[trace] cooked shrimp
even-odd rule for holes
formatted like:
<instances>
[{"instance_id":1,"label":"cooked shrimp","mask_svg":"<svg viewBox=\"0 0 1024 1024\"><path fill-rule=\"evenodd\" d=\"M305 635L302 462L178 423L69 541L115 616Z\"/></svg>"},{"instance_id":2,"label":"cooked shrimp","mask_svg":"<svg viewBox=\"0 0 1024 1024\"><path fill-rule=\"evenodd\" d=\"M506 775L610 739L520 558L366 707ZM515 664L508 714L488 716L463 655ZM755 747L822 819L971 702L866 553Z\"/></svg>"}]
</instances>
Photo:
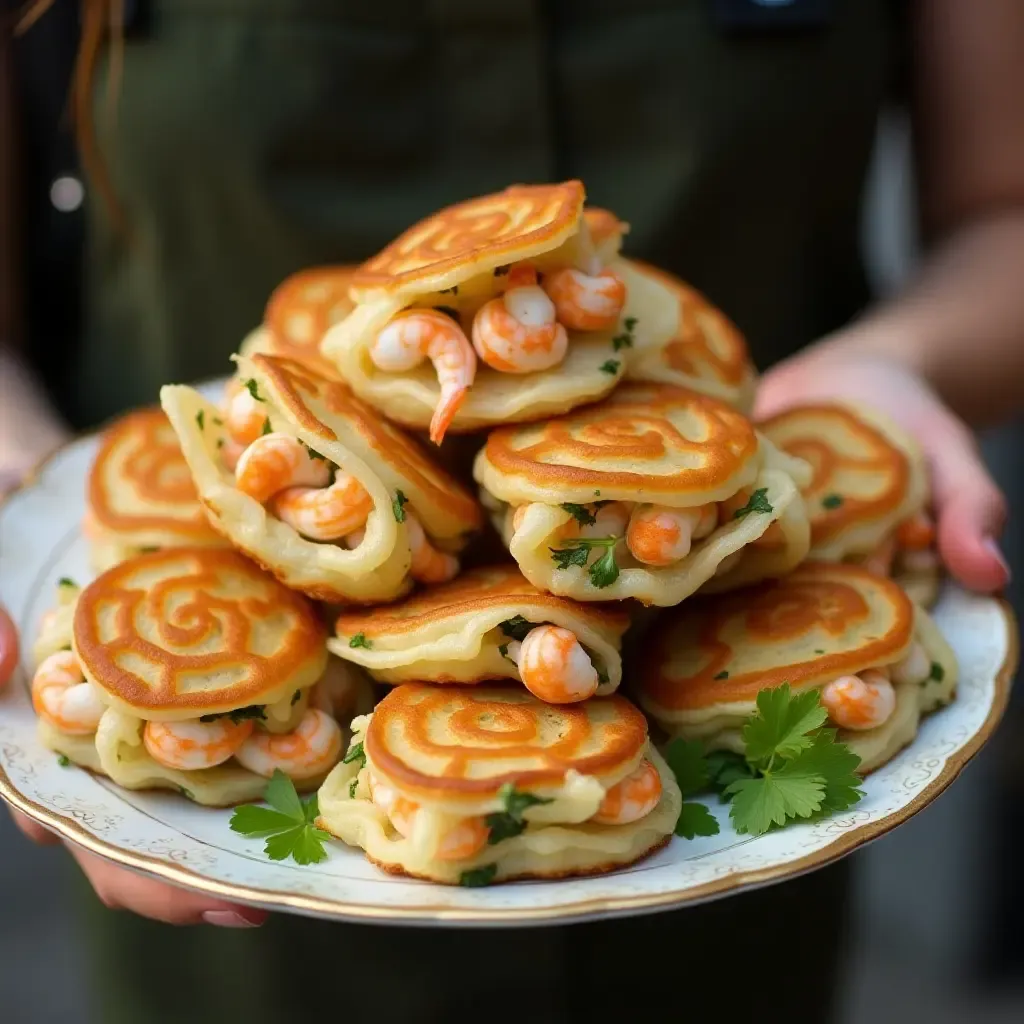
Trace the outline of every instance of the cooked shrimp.
<instances>
[{"instance_id":1,"label":"cooked shrimp","mask_svg":"<svg viewBox=\"0 0 1024 1024\"><path fill-rule=\"evenodd\" d=\"M861 564L866 570L877 575L887 577L891 575L893 562L896 552L896 542L894 537L890 537L871 553L864 557Z\"/></svg>"},{"instance_id":2,"label":"cooked shrimp","mask_svg":"<svg viewBox=\"0 0 1024 1024\"><path fill-rule=\"evenodd\" d=\"M662 787L660 775L651 761L644 759L635 771L608 790L597 812L591 820L599 824L618 825L635 822L649 814L657 805L661 797Z\"/></svg>"},{"instance_id":3,"label":"cooked shrimp","mask_svg":"<svg viewBox=\"0 0 1024 1024\"><path fill-rule=\"evenodd\" d=\"M609 269L595 266L591 274L572 267L567 267L545 274L543 288L554 304L558 320L569 329L581 331L607 330L616 324L626 302L626 285L619 275Z\"/></svg>"},{"instance_id":4,"label":"cooked shrimp","mask_svg":"<svg viewBox=\"0 0 1024 1024\"><path fill-rule=\"evenodd\" d=\"M566 534L585 538L624 537L630 515L630 507L626 502L612 501L598 507L590 506L595 523L581 524L574 519L566 527Z\"/></svg>"},{"instance_id":5,"label":"cooked shrimp","mask_svg":"<svg viewBox=\"0 0 1024 1024\"><path fill-rule=\"evenodd\" d=\"M441 390L440 398L433 414L430 426L430 439L439 445L474 381L477 365L476 354L458 323L446 314L433 309L413 308L399 313L378 333L370 348L370 357L376 367L386 372L401 372L412 370L426 358L433 364Z\"/></svg>"},{"instance_id":6,"label":"cooked shrimp","mask_svg":"<svg viewBox=\"0 0 1024 1024\"><path fill-rule=\"evenodd\" d=\"M254 724L250 719L235 724L228 718L220 718L210 722L202 722L197 720L173 722L146 722L143 738L146 749L154 760L168 768L185 771L199 770L216 766L236 755L253 730Z\"/></svg>"},{"instance_id":7,"label":"cooked shrimp","mask_svg":"<svg viewBox=\"0 0 1024 1024\"><path fill-rule=\"evenodd\" d=\"M921 644L915 642L904 659L893 667L892 672L893 681L898 685L915 685L924 682L930 675L932 668L931 660Z\"/></svg>"},{"instance_id":8,"label":"cooked shrimp","mask_svg":"<svg viewBox=\"0 0 1024 1024\"><path fill-rule=\"evenodd\" d=\"M876 728L889 719L895 709L896 701L895 692L889 679L879 670L867 670L858 675L849 675L840 677L827 684L821 691L821 703L827 709L832 722L841 728L860 731Z\"/></svg>"},{"instance_id":9,"label":"cooked shrimp","mask_svg":"<svg viewBox=\"0 0 1024 1024\"><path fill-rule=\"evenodd\" d=\"M904 550L911 551L918 551L930 548L934 545L936 537L935 525L930 517L923 513L919 514L901 523L897 530L896 536L899 547Z\"/></svg>"},{"instance_id":10,"label":"cooked shrimp","mask_svg":"<svg viewBox=\"0 0 1024 1024\"><path fill-rule=\"evenodd\" d=\"M509 271L505 294L486 302L474 316L472 331L473 345L482 360L490 367L504 373L522 374L546 370L560 363L565 357L569 341L564 326L557 322L555 306L542 288L538 285L536 271L531 267L519 264Z\"/></svg>"},{"instance_id":11,"label":"cooked shrimp","mask_svg":"<svg viewBox=\"0 0 1024 1024\"><path fill-rule=\"evenodd\" d=\"M364 526L373 507L372 497L354 476L338 472L333 483L327 487L291 487L275 495L270 504L271 510L277 517L304 536L317 541L330 541L340 539Z\"/></svg>"},{"instance_id":12,"label":"cooked shrimp","mask_svg":"<svg viewBox=\"0 0 1024 1024\"><path fill-rule=\"evenodd\" d=\"M326 773L337 763L341 755L343 738L341 728L332 717L314 708L308 708L296 728L289 733L275 734L256 729L242 744L235 755L237 761L251 772L269 778L277 768L294 780L304 780Z\"/></svg>"},{"instance_id":13,"label":"cooked shrimp","mask_svg":"<svg viewBox=\"0 0 1024 1024\"><path fill-rule=\"evenodd\" d=\"M599 687L599 675L588 654L570 630L552 625L542 625L532 628L521 643L509 642L507 656L517 664L524 686L540 700L555 704L571 703L589 699Z\"/></svg>"},{"instance_id":14,"label":"cooked shrimp","mask_svg":"<svg viewBox=\"0 0 1024 1024\"><path fill-rule=\"evenodd\" d=\"M431 584L442 583L452 579L459 573L459 563L456 557L435 547L427 537L421 524L415 516L407 512L406 523L412 558L410 573L416 581Z\"/></svg>"},{"instance_id":15,"label":"cooked shrimp","mask_svg":"<svg viewBox=\"0 0 1024 1024\"><path fill-rule=\"evenodd\" d=\"M224 443L219 448L220 457L222 463L228 471L234 473L241 457L244 453L248 445L234 440L230 436L224 439Z\"/></svg>"},{"instance_id":16,"label":"cooked shrimp","mask_svg":"<svg viewBox=\"0 0 1024 1024\"><path fill-rule=\"evenodd\" d=\"M58 651L42 661L34 675L31 689L33 706L38 716L59 731L69 735L90 735L95 733L105 707L93 685L86 681L77 658L72 651Z\"/></svg>"},{"instance_id":17,"label":"cooked shrimp","mask_svg":"<svg viewBox=\"0 0 1024 1024\"><path fill-rule=\"evenodd\" d=\"M713 504L698 508L676 509L650 504L642 504L635 507L630 518L626 538L628 548L635 559L641 563L657 566L667 566L679 561L689 553L693 540L707 536L717 526L717 509Z\"/></svg>"},{"instance_id":18,"label":"cooked shrimp","mask_svg":"<svg viewBox=\"0 0 1024 1024\"><path fill-rule=\"evenodd\" d=\"M323 487L330 482L330 467L324 459L315 458L299 441L285 434L271 433L259 437L250 444L240 457L235 470L236 487L262 504L284 489L296 486Z\"/></svg>"},{"instance_id":19,"label":"cooked shrimp","mask_svg":"<svg viewBox=\"0 0 1024 1024\"><path fill-rule=\"evenodd\" d=\"M225 426L230 437L239 444L246 445L254 441L262 435L267 417L266 405L255 398L239 378L231 378L225 387L224 410Z\"/></svg>"},{"instance_id":20,"label":"cooked shrimp","mask_svg":"<svg viewBox=\"0 0 1024 1024\"><path fill-rule=\"evenodd\" d=\"M482 817L473 817L462 820L441 835L434 856L441 860L462 860L473 856L485 845L490 831ZM386 814L396 832L406 838L411 835L420 805L398 794L370 773L368 779L372 802Z\"/></svg>"}]
</instances>

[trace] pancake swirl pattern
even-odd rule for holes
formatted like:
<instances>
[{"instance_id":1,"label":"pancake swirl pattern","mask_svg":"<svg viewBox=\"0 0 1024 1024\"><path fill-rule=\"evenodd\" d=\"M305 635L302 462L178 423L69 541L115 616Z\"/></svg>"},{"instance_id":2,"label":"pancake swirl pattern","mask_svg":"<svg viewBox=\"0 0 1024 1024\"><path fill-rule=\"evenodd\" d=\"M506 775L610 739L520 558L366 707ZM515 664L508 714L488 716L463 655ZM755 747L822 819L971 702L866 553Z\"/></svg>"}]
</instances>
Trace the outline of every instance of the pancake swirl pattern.
<instances>
[{"instance_id":1,"label":"pancake swirl pattern","mask_svg":"<svg viewBox=\"0 0 1024 1024\"><path fill-rule=\"evenodd\" d=\"M646 604L674 605L722 572L718 586L735 586L789 570L806 555L810 533L794 479L806 480L807 466L777 451L757 433L743 416L725 404L689 390L654 384L623 385L606 402L542 423L494 430L477 458L473 472L512 554L530 583L556 594L590 602L634 597ZM613 549L620 572L612 583L598 587L585 564L558 565L552 553L578 538L571 506L584 506L598 522L594 539L605 529L600 521L622 510L627 519L638 502L672 510L704 509L743 495L741 506L756 492L761 500L740 514L714 512L710 526L679 559L664 565L645 564L632 556L633 547L617 541ZM778 522L783 557L766 557L752 544ZM609 543L622 533L622 523L610 526Z\"/></svg>"},{"instance_id":2,"label":"pancake swirl pattern","mask_svg":"<svg viewBox=\"0 0 1024 1024\"><path fill-rule=\"evenodd\" d=\"M400 425L421 429L430 425L443 396L435 367L427 360L406 371L382 371L370 355L375 339L398 313L410 309L439 309L455 319L467 338L472 336L476 314L491 300L503 294L510 266L529 266L541 274L579 265L596 254L617 275L622 261L616 256L623 228L606 210L587 219L583 215L584 189L578 180L554 185L517 186L444 209L411 228L354 273L351 293L357 304L351 315L328 332L320 349L354 391ZM620 349L624 337L633 347L668 340L674 327L675 310L663 291L639 281L637 295L628 294L618 323L612 329L569 330L566 355L552 366L527 372L502 372L483 362L475 367L471 383L446 429L451 434L559 414L608 394L624 376L630 349ZM599 233L592 240L590 226Z\"/></svg>"},{"instance_id":3,"label":"pancake swirl pattern","mask_svg":"<svg viewBox=\"0 0 1024 1024\"><path fill-rule=\"evenodd\" d=\"M745 412L752 408L756 383L756 373L745 340L736 326L698 291L673 275L637 260L627 261L635 274L668 292L677 306L678 316L675 330L666 342L646 345L631 361L627 379L658 382L690 388L719 399Z\"/></svg>"},{"instance_id":4,"label":"pancake swirl pattern","mask_svg":"<svg viewBox=\"0 0 1024 1024\"><path fill-rule=\"evenodd\" d=\"M821 689L837 679L879 669L895 685L895 712L875 729L841 731L841 737L862 759L862 771L871 770L890 758L915 735L921 715L952 698L958 673L955 657L925 612L916 607L897 584L855 565L807 562L784 578L761 586L686 604L659 621L640 679L640 704L668 734L701 739L711 748L743 749L738 731L744 719L755 711L758 691L788 683L794 690ZM917 662L923 667L910 677Z\"/></svg>"},{"instance_id":5,"label":"pancake swirl pattern","mask_svg":"<svg viewBox=\"0 0 1024 1024\"><path fill-rule=\"evenodd\" d=\"M444 553L455 554L482 523L482 510L470 493L429 459L423 448L391 425L337 380L320 376L304 364L284 358L259 354L251 357L236 356L241 378L253 380L274 433L297 439L310 452L323 457L357 482L373 505L365 521L365 534L350 548L306 538L241 489L219 455L224 441L223 427L217 425L217 410L192 388L165 386L160 397L175 427L201 497L214 525L235 545L291 587L317 599L342 603L371 603L395 599L411 587L413 563L412 515L432 544Z\"/></svg>"},{"instance_id":6,"label":"pancake swirl pattern","mask_svg":"<svg viewBox=\"0 0 1024 1024\"><path fill-rule=\"evenodd\" d=\"M623 672L618 648L629 623L628 615L618 609L578 604L538 590L526 580L515 566L497 566L467 571L452 582L423 592L398 603L363 612L343 613L336 622L337 637L328 641L329 648L339 657L364 666L377 681L395 684L408 681L472 684L491 679L522 679L513 651L533 624L551 624L571 632L589 655L601 680L594 691L601 696L616 690ZM352 647L353 637L360 637L366 642Z\"/></svg>"},{"instance_id":7,"label":"pancake swirl pattern","mask_svg":"<svg viewBox=\"0 0 1024 1024\"><path fill-rule=\"evenodd\" d=\"M389 871L456 883L463 872L493 865L496 880L603 872L639 859L665 843L674 826L682 799L661 757L649 747L645 720L636 708L617 694L564 708L543 704L521 690L506 688L449 688L409 683L390 691L371 716L353 722L353 742L361 742L366 765L342 764L329 777L320 793L321 824L348 843L364 847L370 860ZM538 798L525 812L526 831L485 843L466 857L445 858L443 837L504 808L502 796L508 786ZM627 824L607 825L593 822L607 791L634 773L645 758L653 763L661 783L661 796L649 814ZM409 835L402 835L395 823L395 804L389 801L391 819L380 807L382 791L419 809Z\"/></svg>"},{"instance_id":8,"label":"pancake swirl pattern","mask_svg":"<svg viewBox=\"0 0 1024 1024\"><path fill-rule=\"evenodd\" d=\"M146 549L198 545L223 546L223 541L207 520L173 428L161 409L143 409L121 418L105 430L88 477L85 531L90 543L92 564L100 571Z\"/></svg>"}]
</instances>

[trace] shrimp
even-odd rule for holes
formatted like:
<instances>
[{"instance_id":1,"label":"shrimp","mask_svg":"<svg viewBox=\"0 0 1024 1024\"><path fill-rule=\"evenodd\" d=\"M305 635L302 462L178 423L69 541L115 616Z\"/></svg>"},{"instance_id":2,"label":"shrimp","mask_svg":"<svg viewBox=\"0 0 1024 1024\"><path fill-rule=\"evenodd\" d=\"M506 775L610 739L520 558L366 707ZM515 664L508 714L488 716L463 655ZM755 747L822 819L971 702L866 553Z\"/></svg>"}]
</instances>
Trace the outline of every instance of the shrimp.
<instances>
[{"instance_id":1,"label":"shrimp","mask_svg":"<svg viewBox=\"0 0 1024 1024\"><path fill-rule=\"evenodd\" d=\"M935 526L931 518L922 512L898 525L896 536L898 545L901 549L909 551L918 551L928 549L934 545L936 536Z\"/></svg>"},{"instance_id":2,"label":"shrimp","mask_svg":"<svg viewBox=\"0 0 1024 1024\"><path fill-rule=\"evenodd\" d=\"M922 683L930 676L932 669L932 662L921 644L915 642L904 659L893 667L892 672L893 681L898 685L914 685Z\"/></svg>"},{"instance_id":3,"label":"shrimp","mask_svg":"<svg viewBox=\"0 0 1024 1024\"><path fill-rule=\"evenodd\" d=\"M635 507L630 517L626 538L629 551L638 562L656 566L667 566L679 561L689 553L693 540L705 537L715 529L718 519L716 507L712 504L699 508L676 509L652 504L642 504Z\"/></svg>"},{"instance_id":4,"label":"shrimp","mask_svg":"<svg viewBox=\"0 0 1024 1024\"><path fill-rule=\"evenodd\" d=\"M219 448L220 457L222 463L229 472L234 473L241 457L247 448L246 444L236 441L230 436L224 439L224 443Z\"/></svg>"},{"instance_id":5,"label":"shrimp","mask_svg":"<svg viewBox=\"0 0 1024 1024\"><path fill-rule=\"evenodd\" d=\"M226 429L232 440L243 445L250 444L262 435L267 418L266 404L255 398L241 380L236 377L230 379L225 387L224 408L224 416Z\"/></svg>"},{"instance_id":6,"label":"shrimp","mask_svg":"<svg viewBox=\"0 0 1024 1024\"><path fill-rule=\"evenodd\" d=\"M588 654L570 630L552 625L541 625L530 630L521 643L509 642L506 655L517 664L523 684L537 698L548 703L559 704L578 702L593 696L600 683L599 675Z\"/></svg>"},{"instance_id":7,"label":"shrimp","mask_svg":"<svg viewBox=\"0 0 1024 1024\"><path fill-rule=\"evenodd\" d=\"M482 817L471 817L463 820L441 834L434 856L441 860L462 860L473 856L486 844L490 831ZM414 802L398 795L394 789L382 783L371 773L368 778L372 802L385 813L395 830L406 839L412 832L420 806Z\"/></svg>"},{"instance_id":8,"label":"shrimp","mask_svg":"<svg viewBox=\"0 0 1024 1024\"><path fill-rule=\"evenodd\" d=\"M271 501L271 510L281 520L304 536L317 541L330 541L339 539L363 527L374 506L371 496L355 477L338 472L332 485L319 488L291 487L277 494Z\"/></svg>"},{"instance_id":9,"label":"shrimp","mask_svg":"<svg viewBox=\"0 0 1024 1024\"><path fill-rule=\"evenodd\" d=\"M410 573L416 581L431 584L442 583L452 579L459 573L459 562L455 556L437 549L428 539L420 522L415 516L407 512L406 523L412 558Z\"/></svg>"},{"instance_id":10,"label":"shrimp","mask_svg":"<svg viewBox=\"0 0 1024 1024\"><path fill-rule=\"evenodd\" d=\"M31 688L33 706L38 716L57 730L68 735L91 735L96 732L99 722L106 708L93 685L86 681L77 657L70 651L61 651L52 654L42 661L34 675Z\"/></svg>"},{"instance_id":11,"label":"shrimp","mask_svg":"<svg viewBox=\"0 0 1024 1024\"><path fill-rule=\"evenodd\" d=\"M871 553L863 558L861 563L863 568L870 572L880 576L889 577L892 571L892 566L896 552L896 543L894 537L890 537Z\"/></svg>"},{"instance_id":12,"label":"shrimp","mask_svg":"<svg viewBox=\"0 0 1024 1024\"><path fill-rule=\"evenodd\" d=\"M519 265L510 269L505 295L490 300L479 309L473 319L472 333L473 345L482 360L490 367L504 373L523 374L546 370L562 362L567 352L568 337L564 326L557 322L555 306L537 282L536 272L531 266Z\"/></svg>"},{"instance_id":13,"label":"shrimp","mask_svg":"<svg viewBox=\"0 0 1024 1024\"><path fill-rule=\"evenodd\" d=\"M612 270L595 265L591 274L569 266L544 275L543 288L554 304L558 320L569 329L580 331L594 331L610 329L616 324L626 302L626 286L621 277Z\"/></svg>"},{"instance_id":14,"label":"shrimp","mask_svg":"<svg viewBox=\"0 0 1024 1024\"><path fill-rule=\"evenodd\" d=\"M239 459L235 471L236 487L262 504L284 489L300 485L322 488L330 482L331 471L327 461L315 457L296 439L281 433L270 433L259 437L248 446Z\"/></svg>"},{"instance_id":15,"label":"shrimp","mask_svg":"<svg viewBox=\"0 0 1024 1024\"><path fill-rule=\"evenodd\" d=\"M439 445L475 379L477 365L476 354L458 323L446 314L433 309L413 308L399 313L377 334L370 347L370 358L377 368L386 372L402 372L414 369L425 357L434 365L441 392L430 423L430 439Z\"/></svg>"},{"instance_id":16,"label":"shrimp","mask_svg":"<svg viewBox=\"0 0 1024 1024\"><path fill-rule=\"evenodd\" d=\"M651 761L644 759L636 770L607 791L598 810L591 820L599 824L614 825L628 824L639 820L649 814L657 805L661 798L662 786L660 775Z\"/></svg>"},{"instance_id":17,"label":"shrimp","mask_svg":"<svg viewBox=\"0 0 1024 1024\"><path fill-rule=\"evenodd\" d=\"M341 728L333 718L318 709L308 708L296 728L288 733L274 734L261 730L254 731L239 748L235 756L237 761L251 772L269 778L277 768L294 780L304 780L324 774L336 764L341 756L343 741Z\"/></svg>"},{"instance_id":18,"label":"shrimp","mask_svg":"<svg viewBox=\"0 0 1024 1024\"><path fill-rule=\"evenodd\" d=\"M873 729L886 722L895 710L896 698L892 684L880 670L867 670L858 675L842 676L827 684L821 691L821 703L828 711L830 719L840 728L859 731Z\"/></svg>"},{"instance_id":19,"label":"shrimp","mask_svg":"<svg viewBox=\"0 0 1024 1024\"><path fill-rule=\"evenodd\" d=\"M164 767L185 771L201 770L219 765L236 755L253 730L254 724L250 719L235 723L225 717L209 722L195 720L174 722L147 721L143 735L144 745L152 758Z\"/></svg>"}]
</instances>

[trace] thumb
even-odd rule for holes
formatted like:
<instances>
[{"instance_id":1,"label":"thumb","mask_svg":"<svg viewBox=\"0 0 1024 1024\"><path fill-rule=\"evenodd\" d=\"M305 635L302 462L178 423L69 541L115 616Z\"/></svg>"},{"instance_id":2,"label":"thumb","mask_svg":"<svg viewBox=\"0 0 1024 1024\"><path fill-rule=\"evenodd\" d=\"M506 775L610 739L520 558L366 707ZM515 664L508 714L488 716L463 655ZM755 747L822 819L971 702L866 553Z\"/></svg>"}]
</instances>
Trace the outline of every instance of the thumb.
<instances>
[{"instance_id":1,"label":"thumb","mask_svg":"<svg viewBox=\"0 0 1024 1024\"><path fill-rule=\"evenodd\" d=\"M926 435L925 449L931 461L934 499L938 525L938 540L941 557L953 576L969 589L984 592L998 591L1009 583L1010 571L998 544L1006 518L1006 500L985 467L973 436L958 420L944 417L945 422L936 424Z\"/></svg>"}]
</instances>

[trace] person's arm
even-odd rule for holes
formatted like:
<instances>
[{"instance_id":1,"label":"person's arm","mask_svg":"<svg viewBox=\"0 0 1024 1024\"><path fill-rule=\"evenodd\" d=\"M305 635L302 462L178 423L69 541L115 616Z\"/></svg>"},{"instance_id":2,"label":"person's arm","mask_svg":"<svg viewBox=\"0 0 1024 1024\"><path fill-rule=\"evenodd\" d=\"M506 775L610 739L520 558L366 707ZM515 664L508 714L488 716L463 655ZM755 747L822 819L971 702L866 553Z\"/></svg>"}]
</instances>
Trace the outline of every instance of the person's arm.
<instances>
[{"instance_id":1,"label":"person's arm","mask_svg":"<svg viewBox=\"0 0 1024 1024\"><path fill-rule=\"evenodd\" d=\"M903 293L765 375L755 412L763 417L802 401L835 397L853 398L881 407L915 434L930 460L941 555L956 578L977 590L995 590L1005 585L1010 574L996 544L1005 520L1005 500L986 471L969 429L948 407L976 427L998 422L1024 407L1024 4L1019 0L916 0L913 9L914 81L914 123L922 230L928 249L918 274Z\"/></svg>"}]
</instances>

